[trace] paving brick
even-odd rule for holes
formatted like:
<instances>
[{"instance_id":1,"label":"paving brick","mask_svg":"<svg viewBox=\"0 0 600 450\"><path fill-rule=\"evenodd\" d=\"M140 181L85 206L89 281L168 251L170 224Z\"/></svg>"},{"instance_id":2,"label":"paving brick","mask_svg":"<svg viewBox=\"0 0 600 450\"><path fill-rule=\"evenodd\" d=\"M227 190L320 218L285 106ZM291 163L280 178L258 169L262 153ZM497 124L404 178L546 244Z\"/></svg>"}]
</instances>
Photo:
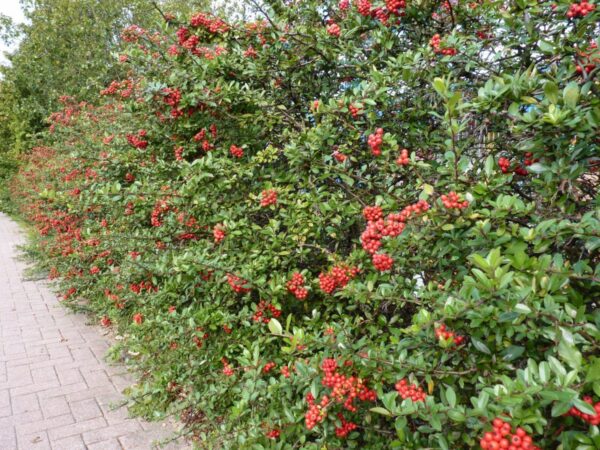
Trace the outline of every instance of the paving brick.
<instances>
[{"instance_id":1,"label":"paving brick","mask_svg":"<svg viewBox=\"0 0 600 450\"><path fill-rule=\"evenodd\" d=\"M141 427L135 419L130 419L117 424L115 424L83 433L83 440L88 445L112 438L118 438L118 437L126 434L140 431Z\"/></svg>"},{"instance_id":2,"label":"paving brick","mask_svg":"<svg viewBox=\"0 0 600 450\"><path fill-rule=\"evenodd\" d=\"M83 421L103 416L102 411L94 398L88 399L70 403L70 408L73 415L76 421Z\"/></svg>"},{"instance_id":3,"label":"paving brick","mask_svg":"<svg viewBox=\"0 0 600 450\"><path fill-rule=\"evenodd\" d=\"M46 432L38 432L26 434L19 434L17 431L17 440L19 449L44 450L52 450L48 437Z\"/></svg>"},{"instance_id":4,"label":"paving brick","mask_svg":"<svg viewBox=\"0 0 600 450\"><path fill-rule=\"evenodd\" d=\"M88 445L87 448L89 450L124 450L118 439L110 439L106 440L92 444Z\"/></svg>"},{"instance_id":5,"label":"paving brick","mask_svg":"<svg viewBox=\"0 0 600 450\"><path fill-rule=\"evenodd\" d=\"M87 450L87 448L82 440L81 436L77 435L76 436L72 436L57 440L51 441L51 446L53 450Z\"/></svg>"},{"instance_id":6,"label":"paving brick","mask_svg":"<svg viewBox=\"0 0 600 450\"><path fill-rule=\"evenodd\" d=\"M30 411L36 411L40 409L39 403L37 397L35 393L18 396L13 396L11 400L13 414L21 414Z\"/></svg>"},{"instance_id":7,"label":"paving brick","mask_svg":"<svg viewBox=\"0 0 600 450\"><path fill-rule=\"evenodd\" d=\"M71 410L64 396L46 398L40 403L42 411L44 418L48 419L53 417L60 416L67 414L70 414Z\"/></svg>"}]
</instances>

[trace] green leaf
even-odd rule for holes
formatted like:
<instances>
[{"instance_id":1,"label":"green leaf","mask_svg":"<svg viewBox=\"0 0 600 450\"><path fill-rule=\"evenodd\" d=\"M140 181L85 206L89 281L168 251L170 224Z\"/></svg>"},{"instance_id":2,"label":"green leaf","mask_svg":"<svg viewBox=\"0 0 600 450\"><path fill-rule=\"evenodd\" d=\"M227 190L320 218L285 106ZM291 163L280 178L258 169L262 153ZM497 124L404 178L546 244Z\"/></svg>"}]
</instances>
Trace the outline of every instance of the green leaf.
<instances>
[{"instance_id":1,"label":"green leaf","mask_svg":"<svg viewBox=\"0 0 600 450\"><path fill-rule=\"evenodd\" d=\"M392 413L386 409L382 407L372 407L374 408L370 408L370 411L377 414L384 415L390 417L392 416Z\"/></svg>"},{"instance_id":2,"label":"green leaf","mask_svg":"<svg viewBox=\"0 0 600 450\"><path fill-rule=\"evenodd\" d=\"M456 406L456 394L452 387L448 387L446 391L446 398L450 407L453 408Z\"/></svg>"},{"instance_id":3,"label":"green leaf","mask_svg":"<svg viewBox=\"0 0 600 450\"><path fill-rule=\"evenodd\" d=\"M573 400L573 405L580 411L586 414L594 415L595 417L596 413L596 412L593 406L586 402L578 398L577 398Z\"/></svg>"},{"instance_id":4,"label":"green leaf","mask_svg":"<svg viewBox=\"0 0 600 450\"><path fill-rule=\"evenodd\" d=\"M581 354L574 345L569 345L563 337L560 342L558 346L558 353L561 359L575 369L580 369L582 361L582 356Z\"/></svg>"},{"instance_id":5,"label":"green leaf","mask_svg":"<svg viewBox=\"0 0 600 450\"><path fill-rule=\"evenodd\" d=\"M280 335L284 332L282 326L278 320L272 317L268 324L268 327L272 334Z\"/></svg>"},{"instance_id":6,"label":"green leaf","mask_svg":"<svg viewBox=\"0 0 600 450\"><path fill-rule=\"evenodd\" d=\"M572 82L568 83L566 87L564 88L563 93L563 98L565 105L571 108L575 108L577 104L579 97L579 87L576 82L572 81Z\"/></svg>"},{"instance_id":7,"label":"green leaf","mask_svg":"<svg viewBox=\"0 0 600 450\"><path fill-rule=\"evenodd\" d=\"M487 346L487 345L480 340L474 337L471 337L471 342L477 350L483 353L490 355L491 353L490 349Z\"/></svg>"},{"instance_id":8,"label":"green leaf","mask_svg":"<svg viewBox=\"0 0 600 450\"><path fill-rule=\"evenodd\" d=\"M509 347L501 353L502 356L504 360L509 361L515 360L523 354L525 350L525 348L521 346L516 346L514 345Z\"/></svg>"}]
</instances>

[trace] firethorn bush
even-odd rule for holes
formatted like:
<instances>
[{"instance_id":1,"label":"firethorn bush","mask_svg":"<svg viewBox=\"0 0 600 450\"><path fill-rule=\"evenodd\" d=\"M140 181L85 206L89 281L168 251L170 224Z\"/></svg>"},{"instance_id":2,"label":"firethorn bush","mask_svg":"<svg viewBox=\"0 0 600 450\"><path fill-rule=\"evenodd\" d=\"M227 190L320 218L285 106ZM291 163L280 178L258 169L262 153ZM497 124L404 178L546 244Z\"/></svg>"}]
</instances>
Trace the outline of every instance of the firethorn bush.
<instances>
[{"instance_id":1,"label":"firethorn bush","mask_svg":"<svg viewBox=\"0 0 600 450\"><path fill-rule=\"evenodd\" d=\"M148 418L177 415L201 446L216 448L361 448L370 449L531 448L593 449L599 447L600 363L598 157L600 113L597 36L598 13L591 1L575 9L570 2L519 1L507 2L312 1L288 2L273 0L259 5L249 20L217 17L206 11L183 18L165 14L165 22L153 30L132 26L123 31L123 61L129 77L110 84L95 105L64 97L64 109L51 115L52 128L41 145L32 150L10 188L23 213L40 232L34 246L66 304L87 310L122 337L112 354L124 356L141 375L130 393L133 411Z\"/></svg>"}]
</instances>

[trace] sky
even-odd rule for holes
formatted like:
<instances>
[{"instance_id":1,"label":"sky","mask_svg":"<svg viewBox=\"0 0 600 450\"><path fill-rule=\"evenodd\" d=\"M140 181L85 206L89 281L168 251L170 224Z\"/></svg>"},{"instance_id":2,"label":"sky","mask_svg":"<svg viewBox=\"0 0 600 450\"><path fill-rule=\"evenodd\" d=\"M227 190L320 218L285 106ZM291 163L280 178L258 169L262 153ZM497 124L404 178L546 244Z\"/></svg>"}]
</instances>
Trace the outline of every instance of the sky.
<instances>
[{"instance_id":1,"label":"sky","mask_svg":"<svg viewBox=\"0 0 600 450\"><path fill-rule=\"evenodd\" d=\"M20 7L19 0L0 0L0 13L13 18L14 22L22 22L24 18L22 11ZM15 49L6 47L3 42L0 42L0 64L4 64L6 60L4 56L4 51L9 51Z\"/></svg>"}]
</instances>

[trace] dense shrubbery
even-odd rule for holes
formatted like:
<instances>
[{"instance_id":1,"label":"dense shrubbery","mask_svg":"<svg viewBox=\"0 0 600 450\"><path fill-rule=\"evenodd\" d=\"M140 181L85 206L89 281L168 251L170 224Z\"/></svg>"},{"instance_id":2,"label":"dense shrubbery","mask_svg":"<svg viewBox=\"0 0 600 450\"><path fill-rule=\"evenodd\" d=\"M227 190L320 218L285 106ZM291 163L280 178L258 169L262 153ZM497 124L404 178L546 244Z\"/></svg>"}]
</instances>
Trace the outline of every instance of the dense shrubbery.
<instances>
[{"instance_id":1,"label":"dense shrubbery","mask_svg":"<svg viewBox=\"0 0 600 450\"><path fill-rule=\"evenodd\" d=\"M598 12L589 7L574 9L568 2L375 2L273 2L257 11L256 22L226 22L207 13L180 19L168 16L160 32L131 27L122 34L129 46L120 59L129 68L129 78L115 81L103 91L105 102L94 106L65 99L65 110L55 114L46 146L35 149L12 187L25 215L38 226L44 265L59 282L65 303L88 307L105 326L116 326L124 338L118 350L126 349L142 377L132 392L136 412L151 417L169 412L179 415L205 446L232 448L537 448L600 448L598 428L600 385L598 286L599 211L597 206L598 128L600 113L596 42Z\"/></svg>"}]
</instances>

